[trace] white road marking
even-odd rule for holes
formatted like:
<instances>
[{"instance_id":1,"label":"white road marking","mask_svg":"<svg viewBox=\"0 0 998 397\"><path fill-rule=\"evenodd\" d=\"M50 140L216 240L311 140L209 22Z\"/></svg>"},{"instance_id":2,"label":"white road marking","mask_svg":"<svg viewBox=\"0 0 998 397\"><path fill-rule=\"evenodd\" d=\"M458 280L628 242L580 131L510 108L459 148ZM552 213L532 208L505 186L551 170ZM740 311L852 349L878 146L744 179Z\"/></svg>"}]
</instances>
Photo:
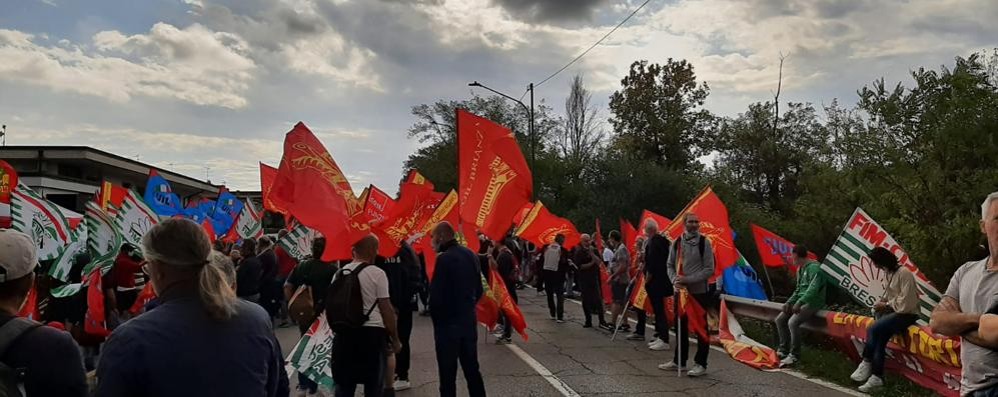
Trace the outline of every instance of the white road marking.
<instances>
[{"instance_id":1,"label":"white road marking","mask_svg":"<svg viewBox=\"0 0 998 397\"><path fill-rule=\"evenodd\" d=\"M811 377L798 371L789 369L778 369L780 370L762 371L767 372L783 373L836 391L856 397L866 397L868 395L857 390L850 389L831 382L826 381L818 378ZM722 347L711 345L710 349L729 355ZM650 330L654 331L653 324L646 324L646 330ZM574 299L565 299L580 305L582 303ZM628 318L628 321L636 326L637 322L636 320ZM671 331L668 333L677 339L675 332ZM695 338L690 337L689 340L695 343ZM608 310L605 314L611 314Z\"/></svg>"},{"instance_id":2,"label":"white road marking","mask_svg":"<svg viewBox=\"0 0 998 397\"><path fill-rule=\"evenodd\" d=\"M581 395L575 391L566 383L553 374L539 362L515 344L507 344L506 346L517 356L528 365L531 367L558 391L565 397L581 397Z\"/></svg>"}]
</instances>

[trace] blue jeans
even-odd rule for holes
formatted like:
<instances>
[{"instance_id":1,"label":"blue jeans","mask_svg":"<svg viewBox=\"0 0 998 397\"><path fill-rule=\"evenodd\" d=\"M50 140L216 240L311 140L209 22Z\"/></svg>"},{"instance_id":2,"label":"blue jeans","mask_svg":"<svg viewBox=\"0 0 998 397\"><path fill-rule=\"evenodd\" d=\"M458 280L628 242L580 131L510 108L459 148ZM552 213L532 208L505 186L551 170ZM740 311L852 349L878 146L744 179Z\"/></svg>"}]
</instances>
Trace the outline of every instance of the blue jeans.
<instances>
[{"instance_id":1,"label":"blue jeans","mask_svg":"<svg viewBox=\"0 0 998 397\"><path fill-rule=\"evenodd\" d=\"M872 365L872 374L882 378L886 355L886 347L891 338L895 335L903 332L917 321L919 315L907 313L891 313L881 317L872 324L868 330L867 340L863 352L863 356L864 360L870 361Z\"/></svg>"}]
</instances>

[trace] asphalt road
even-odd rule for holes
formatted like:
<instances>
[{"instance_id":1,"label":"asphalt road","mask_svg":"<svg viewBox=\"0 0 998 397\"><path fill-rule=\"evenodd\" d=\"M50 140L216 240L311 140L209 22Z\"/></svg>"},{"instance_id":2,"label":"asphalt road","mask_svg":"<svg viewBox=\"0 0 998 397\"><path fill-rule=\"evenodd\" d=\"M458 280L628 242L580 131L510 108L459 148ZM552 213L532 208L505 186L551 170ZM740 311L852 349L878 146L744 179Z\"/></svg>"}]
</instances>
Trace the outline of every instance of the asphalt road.
<instances>
[{"instance_id":1,"label":"asphalt road","mask_svg":"<svg viewBox=\"0 0 998 397\"><path fill-rule=\"evenodd\" d=\"M545 298L530 289L520 291L520 305L528 324L529 341L524 341L515 334L513 345L496 345L494 336L485 336L484 329L479 339L479 360L489 395L501 396L759 396L816 397L853 395L787 373L758 371L734 361L724 352L711 350L707 375L699 378L677 377L676 373L659 370L656 366L672 359L673 350L658 352L648 350L645 342L618 340L611 342L609 333L601 330L582 328L582 307L573 301L566 302L566 322L560 325L548 318ZM405 397L438 396L437 371L430 318L416 316L412 339L413 351L410 378L413 388L396 394ZM297 328L283 328L277 332L285 353L289 352L298 339ZM459 370L458 395L467 395ZM292 386L297 378L292 375Z\"/></svg>"}]
</instances>

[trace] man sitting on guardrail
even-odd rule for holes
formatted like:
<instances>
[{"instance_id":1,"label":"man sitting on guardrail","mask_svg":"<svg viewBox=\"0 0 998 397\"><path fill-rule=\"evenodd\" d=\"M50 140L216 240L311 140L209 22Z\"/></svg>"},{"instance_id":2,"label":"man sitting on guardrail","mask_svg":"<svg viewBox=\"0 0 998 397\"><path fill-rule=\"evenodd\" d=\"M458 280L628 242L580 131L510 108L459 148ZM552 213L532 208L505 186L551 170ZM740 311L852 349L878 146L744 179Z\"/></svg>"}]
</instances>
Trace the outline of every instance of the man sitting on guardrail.
<instances>
[{"instance_id":1,"label":"man sitting on guardrail","mask_svg":"<svg viewBox=\"0 0 998 397\"><path fill-rule=\"evenodd\" d=\"M802 245L796 245L793 251L794 264L799 267L798 278L795 290L784 305L782 311L775 320L779 338L779 344L778 357L781 358L780 367L787 367L795 364L799 361L802 339L800 328L803 324L825 306L826 286L825 276L821 269L821 264L808 258L808 249Z\"/></svg>"},{"instance_id":2,"label":"man sitting on guardrail","mask_svg":"<svg viewBox=\"0 0 998 397\"><path fill-rule=\"evenodd\" d=\"M934 332L953 337L962 336L960 361L962 365L961 396L991 396L998 391L998 350L998 339L993 317L981 315L992 309L998 290L998 192L989 194L982 205L982 218L979 223L982 231L986 236L990 252L989 257L982 260L969 262L960 267L953 275L944 296L932 313L930 325Z\"/></svg>"}]
</instances>

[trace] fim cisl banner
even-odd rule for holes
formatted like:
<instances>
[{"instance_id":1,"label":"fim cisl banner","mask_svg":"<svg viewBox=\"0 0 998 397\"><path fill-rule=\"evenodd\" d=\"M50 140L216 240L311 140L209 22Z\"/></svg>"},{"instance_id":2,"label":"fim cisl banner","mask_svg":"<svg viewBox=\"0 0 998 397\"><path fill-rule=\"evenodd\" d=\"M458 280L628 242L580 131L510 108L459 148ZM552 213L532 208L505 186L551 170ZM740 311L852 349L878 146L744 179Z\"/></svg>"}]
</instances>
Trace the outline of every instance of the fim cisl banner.
<instances>
[{"instance_id":1,"label":"fim cisl banner","mask_svg":"<svg viewBox=\"0 0 998 397\"><path fill-rule=\"evenodd\" d=\"M857 208L847 223L845 228L824 260L822 270L835 280L839 286L848 292L855 300L868 307L872 307L884 294L886 282L886 272L875 267L866 254L874 247L882 247L887 249L899 258L900 264L906 267L915 275L920 301L920 313L919 325L927 325L931 312L940 300L941 294L927 279L896 240L861 208Z\"/></svg>"}]
</instances>

